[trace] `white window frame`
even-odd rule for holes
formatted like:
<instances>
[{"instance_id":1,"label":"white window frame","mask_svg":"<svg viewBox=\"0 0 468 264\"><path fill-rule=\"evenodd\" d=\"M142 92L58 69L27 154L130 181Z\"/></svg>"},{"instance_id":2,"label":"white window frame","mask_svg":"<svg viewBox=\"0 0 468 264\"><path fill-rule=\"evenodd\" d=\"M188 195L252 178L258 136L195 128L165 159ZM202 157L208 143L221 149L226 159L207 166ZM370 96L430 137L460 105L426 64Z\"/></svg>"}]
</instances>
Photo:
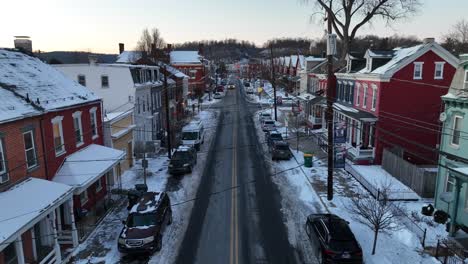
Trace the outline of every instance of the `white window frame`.
<instances>
[{"instance_id":1,"label":"white window frame","mask_svg":"<svg viewBox=\"0 0 468 264\"><path fill-rule=\"evenodd\" d=\"M449 182L452 186L452 191L456 189L455 188L456 178L452 176L448 171L446 174L446 176L444 190L445 192L449 192L448 189ZM449 178L453 178L453 182L449 180L451 179Z\"/></svg>"},{"instance_id":2,"label":"white window frame","mask_svg":"<svg viewBox=\"0 0 468 264\"><path fill-rule=\"evenodd\" d=\"M56 157L63 155L65 153L66 153L64 138L63 133L63 125L62 127L63 116L55 116L51 121L53 127L56 123L57 124L59 128L59 132L61 141L61 149L57 150L57 148L55 145L55 136L54 139L54 145L55 153ZM52 126L52 130L54 130L53 128Z\"/></svg>"},{"instance_id":3,"label":"white window frame","mask_svg":"<svg viewBox=\"0 0 468 264\"><path fill-rule=\"evenodd\" d=\"M79 197L81 205L82 206L87 203L89 199L88 196L88 192L89 191L85 190L83 192L79 194Z\"/></svg>"},{"instance_id":4,"label":"white window frame","mask_svg":"<svg viewBox=\"0 0 468 264\"><path fill-rule=\"evenodd\" d=\"M97 115L97 107L93 107L89 110L90 116L90 120L91 130L92 138L93 140L98 138L99 136L98 130ZM93 120L94 122L94 130L92 129L93 125Z\"/></svg>"},{"instance_id":5,"label":"white window frame","mask_svg":"<svg viewBox=\"0 0 468 264\"><path fill-rule=\"evenodd\" d=\"M4 147L3 138L0 137L0 163L2 163L3 170L1 171L0 172L0 184L4 183L10 180L9 179L9 178L7 166L6 157L5 153L6 151Z\"/></svg>"},{"instance_id":6,"label":"white window frame","mask_svg":"<svg viewBox=\"0 0 468 264\"><path fill-rule=\"evenodd\" d=\"M360 83L356 83L356 106L359 106L360 104L360 89L361 85Z\"/></svg>"},{"instance_id":7,"label":"white window frame","mask_svg":"<svg viewBox=\"0 0 468 264\"><path fill-rule=\"evenodd\" d=\"M23 139L24 147L26 162L27 169L31 169L37 167L38 165L37 154L36 150L34 134L33 130L30 130L23 133ZM25 138L24 138L26 134L30 134L32 143L32 148L26 149L26 143ZM30 166L29 164L27 152L32 150L34 154L34 159L35 163L34 164Z\"/></svg>"},{"instance_id":8,"label":"white window frame","mask_svg":"<svg viewBox=\"0 0 468 264\"><path fill-rule=\"evenodd\" d=\"M374 84L372 84L371 87L373 92L372 97L371 106L371 110L374 111L376 110L377 96L377 86Z\"/></svg>"},{"instance_id":9,"label":"white window frame","mask_svg":"<svg viewBox=\"0 0 468 264\"><path fill-rule=\"evenodd\" d=\"M454 137L456 129L455 129L457 121L456 123L456 120L459 119L462 123L463 117L459 115L455 115L453 118L452 130L452 134L450 140L450 145L455 148L458 148L460 144L461 134L461 125L463 125L460 122L460 129L458 130L460 134L458 136L458 144L456 143L454 143Z\"/></svg>"},{"instance_id":10,"label":"white window frame","mask_svg":"<svg viewBox=\"0 0 468 264\"><path fill-rule=\"evenodd\" d=\"M78 128L80 131L80 137L81 141L77 141L76 143L76 147L79 147L83 145L84 143L84 138L82 124L82 120L81 115L82 117L82 113L81 111L77 111L72 114L73 118L73 134L76 141L76 132L77 128L75 126L75 120L78 120Z\"/></svg>"},{"instance_id":11,"label":"white window frame","mask_svg":"<svg viewBox=\"0 0 468 264\"><path fill-rule=\"evenodd\" d=\"M102 178L99 178L96 182L96 192L100 192L103 188L102 181L101 182Z\"/></svg>"},{"instance_id":12,"label":"white window frame","mask_svg":"<svg viewBox=\"0 0 468 264\"><path fill-rule=\"evenodd\" d=\"M414 62L414 66L413 79L418 80L424 79L423 78L423 66L424 62ZM419 76L416 75L416 72L417 66L420 66Z\"/></svg>"},{"instance_id":13,"label":"white window frame","mask_svg":"<svg viewBox=\"0 0 468 264\"><path fill-rule=\"evenodd\" d=\"M367 108L367 94L368 86L365 82L363 85L364 89L363 98L363 108Z\"/></svg>"},{"instance_id":14,"label":"white window frame","mask_svg":"<svg viewBox=\"0 0 468 264\"><path fill-rule=\"evenodd\" d=\"M435 62L434 77L434 79L438 80L442 80L444 75L444 68L445 62ZM437 76L437 67L440 66L440 72L441 72L440 76Z\"/></svg>"}]
</instances>

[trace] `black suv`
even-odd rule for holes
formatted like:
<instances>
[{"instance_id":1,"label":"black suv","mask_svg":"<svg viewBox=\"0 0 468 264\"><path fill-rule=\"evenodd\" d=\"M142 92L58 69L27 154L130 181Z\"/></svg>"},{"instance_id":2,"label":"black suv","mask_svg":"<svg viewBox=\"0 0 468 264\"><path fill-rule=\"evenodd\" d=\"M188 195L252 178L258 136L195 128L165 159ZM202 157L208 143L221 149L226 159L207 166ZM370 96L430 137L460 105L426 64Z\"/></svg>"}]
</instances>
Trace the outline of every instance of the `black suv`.
<instances>
[{"instance_id":1,"label":"black suv","mask_svg":"<svg viewBox=\"0 0 468 264\"><path fill-rule=\"evenodd\" d=\"M167 226L172 223L172 211L169 196L164 192L145 192L140 198L138 202L130 209L128 217L126 221L123 221L124 226L118 238L118 251L124 253L152 253L161 249L162 245L162 239L163 233Z\"/></svg>"},{"instance_id":2,"label":"black suv","mask_svg":"<svg viewBox=\"0 0 468 264\"><path fill-rule=\"evenodd\" d=\"M279 132L275 130L267 132L266 133L266 139L268 146L272 147L273 143L273 142L278 141L282 141L283 139L282 134Z\"/></svg>"},{"instance_id":3,"label":"black suv","mask_svg":"<svg viewBox=\"0 0 468 264\"><path fill-rule=\"evenodd\" d=\"M169 173L172 174L176 174L191 173L193 169L193 168L197 162L197 154L195 148L188 146L180 146L174 153L169 163Z\"/></svg>"},{"instance_id":4,"label":"black suv","mask_svg":"<svg viewBox=\"0 0 468 264\"><path fill-rule=\"evenodd\" d=\"M350 229L347 221L333 214L312 214L308 216L305 228L313 249L320 263L340 263L359 264L363 263L362 252L361 248L354 235Z\"/></svg>"},{"instance_id":5,"label":"black suv","mask_svg":"<svg viewBox=\"0 0 468 264\"><path fill-rule=\"evenodd\" d=\"M289 145L287 142L280 140L275 140L277 141L273 141L272 145L270 147L271 154L272 158L272 160L289 160L292 156L291 149L290 151Z\"/></svg>"}]
</instances>

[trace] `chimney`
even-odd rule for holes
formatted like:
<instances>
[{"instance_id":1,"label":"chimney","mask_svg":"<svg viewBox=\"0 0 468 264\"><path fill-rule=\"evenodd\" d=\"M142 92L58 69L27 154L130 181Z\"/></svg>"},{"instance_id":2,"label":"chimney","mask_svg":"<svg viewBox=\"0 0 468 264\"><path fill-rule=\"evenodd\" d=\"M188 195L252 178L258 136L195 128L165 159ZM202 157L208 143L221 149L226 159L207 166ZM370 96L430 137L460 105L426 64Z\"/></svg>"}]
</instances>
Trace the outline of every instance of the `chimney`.
<instances>
[{"instance_id":1,"label":"chimney","mask_svg":"<svg viewBox=\"0 0 468 264\"><path fill-rule=\"evenodd\" d=\"M199 47L198 54L201 56L205 55L204 54L204 44L203 43L199 43Z\"/></svg>"},{"instance_id":2,"label":"chimney","mask_svg":"<svg viewBox=\"0 0 468 264\"><path fill-rule=\"evenodd\" d=\"M424 44L434 43L435 42L435 38L424 38L423 41Z\"/></svg>"},{"instance_id":3,"label":"chimney","mask_svg":"<svg viewBox=\"0 0 468 264\"><path fill-rule=\"evenodd\" d=\"M14 41L14 45L16 49L22 50L32 53L32 42L29 36L13 36L15 37Z\"/></svg>"},{"instance_id":4,"label":"chimney","mask_svg":"<svg viewBox=\"0 0 468 264\"><path fill-rule=\"evenodd\" d=\"M124 43L119 43L119 54L121 54L125 51L124 47Z\"/></svg>"},{"instance_id":5,"label":"chimney","mask_svg":"<svg viewBox=\"0 0 468 264\"><path fill-rule=\"evenodd\" d=\"M93 54L89 54L88 56L89 64L92 65L96 65L98 60L98 59L97 55Z\"/></svg>"}]
</instances>

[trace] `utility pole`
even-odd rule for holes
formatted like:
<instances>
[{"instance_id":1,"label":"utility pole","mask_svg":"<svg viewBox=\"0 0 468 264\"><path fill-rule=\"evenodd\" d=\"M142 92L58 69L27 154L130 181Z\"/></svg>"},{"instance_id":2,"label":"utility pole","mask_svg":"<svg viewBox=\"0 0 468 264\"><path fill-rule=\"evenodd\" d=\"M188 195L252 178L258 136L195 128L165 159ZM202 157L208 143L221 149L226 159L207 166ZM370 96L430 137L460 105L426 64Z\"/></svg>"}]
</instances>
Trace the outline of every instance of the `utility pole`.
<instances>
[{"instance_id":1,"label":"utility pole","mask_svg":"<svg viewBox=\"0 0 468 264\"><path fill-rule=\"evenodd\" d=\"M270 44L270 51L271 67L272 87L273 85L274 96L273 101L274 99L274 116L276 122L277 120L277 100L276 91L275 78L275 74L273 60L273 51L272 44Z\"/></svg>"},{"instance_id":2,"label":"utility pole","mask_svg":"<svg viewBox=\"0 0 468 264\"><path fill-rule=\"evenodd\" d=\"M172 151L171 144L171 132L170 123L169 116L170 118L169 109L169 99L168 95L169 91L167 83L167 70L165 65L164 68L164 91L165 89L164 97L165 101L166 119L166 126L167 138L168 154L168 158L171 159L171 149Z\"/></svg>"},{"instance_id":3,"label":"utility pole","mask_svg":"<svg viewBox=\"0 0 468 264\"><path fill-rule=\"evenodd\" d=\"M327 101L327 107L326 118L328 126L328 166L327 189L327 199L332 201L333 197L333 183L334 161L334 142L333 138L334 134L333 111L333 92L334 86L332 83L334 79L333 76L333 54L331 46L332 22L332 17L330 13L331 12L327 12L328 35L327 58L327 64L328 68L327 75L327 91L326 95ZM330 11L332 7L332 1L330 1Z\"/></svg>"}]
</instances>

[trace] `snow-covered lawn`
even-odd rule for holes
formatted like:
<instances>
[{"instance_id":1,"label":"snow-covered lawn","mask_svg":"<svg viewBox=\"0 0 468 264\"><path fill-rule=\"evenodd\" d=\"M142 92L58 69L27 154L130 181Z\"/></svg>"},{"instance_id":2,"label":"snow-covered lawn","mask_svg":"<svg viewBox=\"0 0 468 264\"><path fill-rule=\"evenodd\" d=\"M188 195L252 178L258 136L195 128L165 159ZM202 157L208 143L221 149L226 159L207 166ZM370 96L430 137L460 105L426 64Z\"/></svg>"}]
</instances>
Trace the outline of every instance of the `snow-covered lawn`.
<instances>
[{"instance_id":1,"label":"snow-covered lawn","mask_svg":"<svg viewBox=\"0 0 468 264\"><path fill-rule=\"evenodd\" d=\"M177 256L178 250L184 234L187 227L193 205L193 202L181 203L195 197L206 161L207 154L214 135L217 129L207 129L205 141L198 155L198 161L192 173L178 177L172 177L167 173L168 157L164 156L148 159L149 163L148 170L147 184L150 191L167 191L171 199L173 206L173 224L167 229L163 236L163 245L162 250L150 257L150 259L142 257L141 261L149 261L149 263L172 263ZM126 219L127 214L126 203L122 203L111 211L87 239L74 252L73 263L85 264L86 263L132 263L134 260L120 254L117 249L117 238L123 226L121 221ZM143 183L143 172L141 166L141 160L135 162L135 166L122 175L122 186L126 189L132 188L136 183ZM215 127L218 121L218 113L214 111L202 111L196 116L203 121L205 127Z\"/></svg>"},{"instance_id":2,"label":"snow-covered lawn","mask_svg":"<svg viewBox=\"0 0 468 264\"><path fill-rule=\"evenodd\" d=\"M277 184L282 196L282 207L288 229L290 243L299 251L304 262L313 263L317 261L311 252L310 244L303 228L307 215L313 213L330 212L350 221L350 226L363 249L365 263L385 264L390 263L439 263L436 259L423 253L423 249L418 237L402 223L397 222L399 229L391 234L380 233L377 245L377 251L375 255L371 255L373 236L373 232L366 226L356 221L348 210L350 206L353 195L366 193L366 191L354 178L343 171L338 169L334 178L334 197L332 201L327 201L326 187L327 179L327 168L320 160L314 159L314 168L303 168L303 153L293 150L294 158L288 161L271 162L271 168L275 183ZM257 135L260 141L264 141L264 134L261 130L258 120L256 120ZM419 206L408 202L401 206L411 207L416 210ZM271 160L270 156L265 145L265 159ZM436 227L438 234L442 234L440 227Z\"/></svg>"}]
</instances>

